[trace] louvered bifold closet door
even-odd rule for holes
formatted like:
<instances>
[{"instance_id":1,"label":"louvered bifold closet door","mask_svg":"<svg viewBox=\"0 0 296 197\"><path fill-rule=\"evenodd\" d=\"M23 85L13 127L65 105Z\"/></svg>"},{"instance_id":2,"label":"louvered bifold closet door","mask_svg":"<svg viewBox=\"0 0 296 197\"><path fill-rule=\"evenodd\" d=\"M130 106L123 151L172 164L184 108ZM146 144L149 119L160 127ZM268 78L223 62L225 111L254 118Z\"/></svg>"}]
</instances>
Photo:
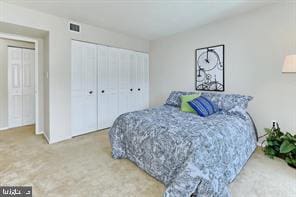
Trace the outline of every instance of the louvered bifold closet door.
<instances>
[{"instance_id":1,"label":"louvered bifold closet door","mask_svg":"<svg viewBox=\"0 0 296 197\"><path fill-rule=\"evenodd\" d=\"M111 127L114 121L118 115L118 72L119 66L120 50L115 48L104 46L97 46L98 56L97 54L98 60L98 93L99 91L98 98L98 120L100 129Z\"/></svg>"},{"instance_id":2,"label":"louvered bifold closet door","mask_svg":"<svg viewBox=\"0 0 296 197\"><path fill-rule=\"evenodd\" d=\"M98 120L97 115L97 61L96 63L97 56L96 49L96 45L77 41L72 41L72 55L71 84L71 97L72 135L75 136L79 135L96 130L98 129L97 120Z\"/></svg>"}]
</instances>

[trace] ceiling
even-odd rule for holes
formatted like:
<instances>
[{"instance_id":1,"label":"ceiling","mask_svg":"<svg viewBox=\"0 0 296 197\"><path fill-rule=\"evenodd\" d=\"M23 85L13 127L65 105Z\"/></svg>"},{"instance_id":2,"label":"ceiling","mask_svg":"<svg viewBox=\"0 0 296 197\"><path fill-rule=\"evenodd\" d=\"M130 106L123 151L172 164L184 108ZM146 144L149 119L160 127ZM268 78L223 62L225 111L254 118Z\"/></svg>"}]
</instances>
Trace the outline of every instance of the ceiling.
<instances>
[{"instance_id":1,"label":"ceiling","mask_svg":"<svg viewBox=\"0 0 296 197\"><path fill-rule=\"evenodd\" d=\"M32 9L62 17L75 21L99 27L149 40L153 40L180 32L212 22L240 14L248 11L271 3L271 0L189 0L114 0L27 0L7 0L8 3L12 3Z\"/></svg>"}]
</instances>

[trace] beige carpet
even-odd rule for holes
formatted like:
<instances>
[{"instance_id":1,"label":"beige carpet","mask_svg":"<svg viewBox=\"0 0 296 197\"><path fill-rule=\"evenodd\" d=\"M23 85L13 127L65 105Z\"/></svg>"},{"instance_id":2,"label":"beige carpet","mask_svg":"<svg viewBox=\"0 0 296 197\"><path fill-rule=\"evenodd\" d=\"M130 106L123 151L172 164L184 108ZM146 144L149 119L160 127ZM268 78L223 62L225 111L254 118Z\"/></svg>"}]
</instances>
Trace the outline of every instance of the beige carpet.
<instances>
[{"instance_id":1,"label":"beige carpet","mask_svg":"<svg viewBox=\"0 0 296 197\"><path fill-rule=\"evenodd\" d=\"M165 189L163 185L145 173L128 160L116 160L112 159L110 153L111 149L106 131L97 132L78 137L64 142L51 145L48 145L42 136L34 136L33 127L25 127L1 132L0 133L0 185L33 185L33 196L96 196L105 197L109 196L140 197L161 197ZM289 167L283 162L279 160L272 160L264 156L260 150L257 150L238 177L230 186L231 193L235 197L261 197L265 196L270 197L296 197L296 170Z\"/></svg>"}]
</instances>

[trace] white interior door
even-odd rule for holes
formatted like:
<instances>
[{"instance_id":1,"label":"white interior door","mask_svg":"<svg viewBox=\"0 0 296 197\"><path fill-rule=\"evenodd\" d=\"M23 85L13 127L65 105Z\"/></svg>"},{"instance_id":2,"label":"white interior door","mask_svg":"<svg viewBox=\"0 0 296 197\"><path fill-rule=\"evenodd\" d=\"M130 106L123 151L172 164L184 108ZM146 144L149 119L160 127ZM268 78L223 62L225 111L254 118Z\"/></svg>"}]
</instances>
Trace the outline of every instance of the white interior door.
<instances>
[{"instance_id":1,"label":"white interior door","mask_svg":"<svg viewBox=\"0 0 296 197\"><path fill-rule=\"evenodd\" d=\"M21 48L18 48L8 47L8 116L9 128L22 126L22 118L23 120L22 113L22 79L23 75L22 68L22 56L23 56Z\"/></svg>"},{"instance_id":2,"label":"white interior door","mask_svg":"<svg viewBox=\"0 0 296 197\"><path fill-rule=\"evenodd\" d=\"M140 110L145 109L148 107L148 103L149 79L148 54L137 52L133 52L131 56L132 62L131 64L132 66L131 74L132 73L131 79L134 89L133 95L132 96L133 110Z\"/></svg>"},{"instance_id":3,"label":"white interior door","mask_svg":"<svg viewBox=\"0 0 296 197\"><path fill-rule=\"evenodd\" d=\"M144 93L145 89L144 84L145 84L144 79L145 75L144 60L144 55L141 53L137 53L137 64L136 81L136 95L135 93L136 99L136 106L138 110L141 110L145 108L144 97Z\"/></svg>"},{"instance_id":4,"label":"white interior door","mask_svg":"<svg viewBox=\"0 0 296 197\"><path fill-rule=\"evenodd\" d=\"M99 94L98 99L98 111L99 127L100 129L107 128L111 126L118 115L118 81L119 55L119 49L103 46L98 46L97 50L98 52L98 78L99 76L98 85L98 90Z\"/></svg>"},{"instance_id":5,"label":"white interior door","mask_svg":"<svg viewBox=\"0 0 296 197\"><path fill-rule=\"evenodd\" d=\"M129 103L129 111L134 111L138 110L137 99L137 84L137 55L135 52L131 51L129 53L129 62L130 68L129 66L130 80L130 92L128 101Z\"/></svg>"},{"instance_id":6,"label":"white interior door","mask_svg":"<svg viewBox=\"0 0 296 197\"><path fill-rule=\"evenodd\" d=\"M142 97L143 101L143 106L141 107L146 108L150 107L149 106L149 55L144 53L143 54L143 80L142 78L143 82L142 87L143 90L142 94L143 98Z\"/></svg>"},{"instance_id":7,"label":"white interior door","mask_svg":"<svg viewBox=\"0 0 296 197\"><path fill-rule=\"evenodd\" d=\"M72 45L71 64L71 116L72 136L76 135L80 132L85 130L84 125L84 119L83 115L81 118L81 115L84 111L84 95L85 91L84 74L85 73L84 68L85 70L83 63L83 46L80 42L72 41Z\"/></svg>"},{"instance_id":8,"label":"white interior door","mask_svg":"<svg viewBox=\"0 0 296 197\"><path fill-rule=\"evenodd\" d=\"M86 119L85 123L86 128L88 131L92 131L97 130L98 126L97 121L98 121L97 114L97 58L96 45L87 43L85 45L83 58L84 56L85 77L85 86L86 90L85 103L85 119Z\"/></svg>"},{"instance_id":9,"label":"white interior door","mask_svg":"<svg viewBox=\"0 0 296 197\"><path fill-rule=\"evenodd\" d=\"M35 73L34 75L35 59L35 51L31 49L22 49L22 79L22 109L23 125L27 125L34 124L35 122L35 88L34 83L35 77L34 79Z\"/></svg>"},{"instance_id":10,"label":"white interior door","mask_svg":"<svg viewBox=\"0 0 296 197\"><path fill-rule=\"evenodd\" d=\"M120 52L119 63L119 72L118 91L119 96L118 101L118 115L120 115L122 114L130 111L129 104L129 98L131 94L130 90L131 86L130 77L130 72L129 55L129 51L127 50L123 50L123 49L118 52Z\"/></svg>"},{"instance_id":11,"label":"white interior door","mask_svg":"<svg viewBox=\"0 0 296 197\"><path fill-rule=\"evenodd\" d=\"M72 135L75 136L83 134L97 129L97 84L96 45L77 41L72 41L72 59L71 82L71 105L72 127Z\"/></svg>"},{"instance_id":12,"label":"white interior door","mask_svg":"<svg viewBox=\"0 0 296 197\"><path fill-rule=\"evenodd\" d=\"M96 125L94 119L96 117L97 129L102 129L111 127L115 119L121 114L132 111L143 109L147 107L146 95L148 88L147 84L148 80L148 55L128 50L120 49L99 45L95 45L83 43L73 40L72 45L72 129L75 136L90 131ZM97 67L97 71L94 65L95 63ZM96 85L93 81L97 81Z\"/></svg>"},{"instance_id":13,"label":"white interior door","mask_svg":"<svg viewBox=\"0 0 296 197\"><path fill-rule=\"evenodd\" d=\"M18 48L12 47L8 47L8 123L10 128L28 125L35 124L35 84L34 86L35 78L34 72L35 66L35 51L31 49Z\"/></svg>"}]
</instances>

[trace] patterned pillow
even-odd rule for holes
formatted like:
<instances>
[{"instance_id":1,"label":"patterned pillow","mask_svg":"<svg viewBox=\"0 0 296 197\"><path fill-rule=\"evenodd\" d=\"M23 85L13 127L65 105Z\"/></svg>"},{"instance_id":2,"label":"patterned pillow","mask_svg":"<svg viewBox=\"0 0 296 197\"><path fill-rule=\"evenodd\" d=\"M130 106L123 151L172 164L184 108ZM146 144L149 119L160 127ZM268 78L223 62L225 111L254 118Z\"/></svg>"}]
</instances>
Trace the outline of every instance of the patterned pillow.
<instances>
[{"instance_id":1,"label":"patterned pillow","mask_svg":"<svg viewBox=\"0 0 296 197\"><path fill-rule=\"evenodd\" d=\"M227 111L237 106L243 109L246 109L248 106L248 102L252 100L253 98L254 97L235 94L226 94L216 93L212 93L206 92L208 93L203 92L201 95L210 99L210 100L218 105L219 109L221 109L225 111Z\"/></svg>"},{"instance_id":2,"label":"patterned pillow","mask_svg":"<svg viewBox=\"0 0 296 197\"><path fill-rule=\"evenodd\" d=\"M188 102L191 107L197 112L197 114L203 117L206 117L215 113L219 111L219 109L217 105L207 98L203 96L201 96L197 98L189 102Z\"/></svg>"},{"instance_id":3,"label":"patterned pillow","mask_svg":"<svg viewBox=\"0 0 296 197\"><path fill-rule=\"evenodd\" d=\"M181 107L181 100L180 96L185 95L195 94L198 92L190 92L176 91L172 91L169 96L168 99L167 99L165 104L168 105L174 106L177 107Z\"/></svg>"}]
</instances>

